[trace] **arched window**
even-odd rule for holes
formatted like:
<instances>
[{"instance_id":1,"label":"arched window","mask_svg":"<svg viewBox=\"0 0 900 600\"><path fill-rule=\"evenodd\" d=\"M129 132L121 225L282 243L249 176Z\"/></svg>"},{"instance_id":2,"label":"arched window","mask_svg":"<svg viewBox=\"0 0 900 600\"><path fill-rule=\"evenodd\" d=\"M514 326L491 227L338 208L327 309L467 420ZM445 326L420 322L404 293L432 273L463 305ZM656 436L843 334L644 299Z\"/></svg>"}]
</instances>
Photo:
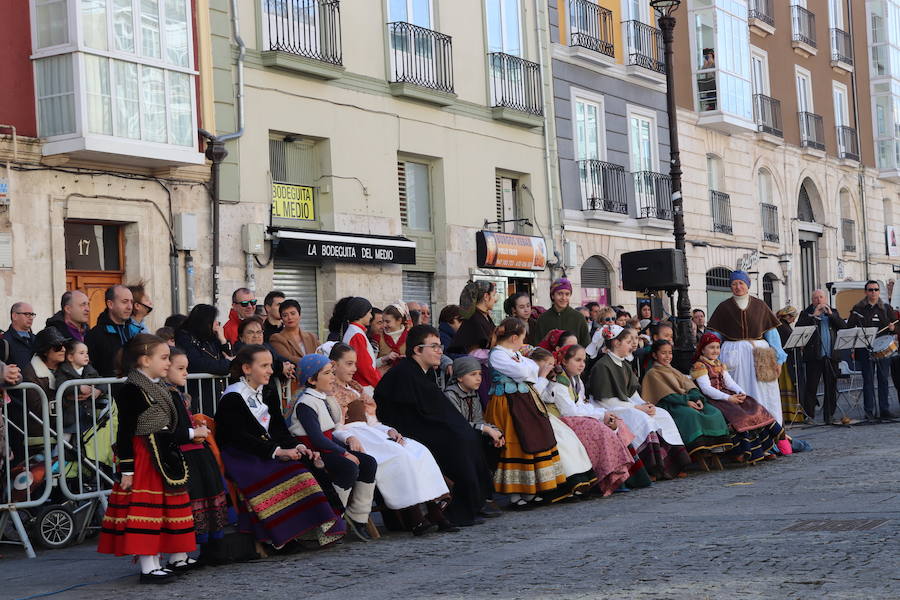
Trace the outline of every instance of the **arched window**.
<instances>
[{"instance_id":1,"label":"arched window","mask_svg":"<svg viewBox=\"0 0 900 600\"><path fill-rule=\"evenodd\" d=\"M849 192L846 188L842 188L839 193L841 212L841 231L843 243L843 252L856 252L856 247L855 212L853 208L852 199Z\"/></svg>"},{"instance_id":2,"label":"arched window","mask_svg":"<svg viewBox=\"0 0 900 600\"><path fill-rule=\"evenodd\" d=\"M762 287L763 299L766 304L774 311L777 311L780 307L780 303L776 291L778 279L773 273L766 273L763 277Z\"/></svg>"},{"instance_id":3,"label":"arched window","mask_svg":"<svg viewBox=\"0 0 900 600\"><path fill-rule=\"evenodd\" d=\"M800 221L809 222L815 222L815 218L810 197L810 191L808 186L812 185L809 179L806 179L801 186L798 197L798 217Z\"/></svg>"},{"instance_id":4,"label":"arched window","mask_svg":"<svg viewBox=\"0 0 900 600\"><path fill-rule=\"evenodd\" d=\"M772 176L769 170L765 168L759 168L757 175L757 197L760 204L761 216L761 220L764 240L777 243L780 239L779 231L778 208L774 196Z\"/></svg>"},{"instance_id":5,"label":"arched window","mask_svg":"<svg viewBox=\"0 0 900 600\"><path fill-rule=\"evenodd\" d=\"M582 265L581 272L582 304L592 301L596 301L602 305L611 305L612 271L610 264L604 257L594 255L588 258Z\"/></svg>"},{"instance_id":6,"label":"arched window","mask_svg":"<svg viewBox=\"0 0 900 600\"><path fill-rule=\"evenodd\" d=\"M711 315L719 304L723 301L731 297L730 279L732 271L725 267L717 267L707 271L706 276L707 302L707 314Z\"/></svg>"}]
</instances>

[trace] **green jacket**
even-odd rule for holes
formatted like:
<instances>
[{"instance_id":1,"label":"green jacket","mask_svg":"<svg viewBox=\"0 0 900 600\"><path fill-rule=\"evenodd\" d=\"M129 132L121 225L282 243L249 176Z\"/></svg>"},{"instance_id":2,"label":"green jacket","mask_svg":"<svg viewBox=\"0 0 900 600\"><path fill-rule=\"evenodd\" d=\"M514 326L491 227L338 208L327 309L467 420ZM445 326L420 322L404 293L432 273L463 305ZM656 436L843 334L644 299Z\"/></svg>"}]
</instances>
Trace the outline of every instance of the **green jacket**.
<instances>
[{"instance_id":1,"label":"green jacket","mask_svg":"<svg viewBox=\"0 0 900 600\"><path fill-rule=\"evenodd\" d=\"M553 305L539 317L537 321L533 338L536 343L541 341L548 333L554 329L568 330L574 332L577 336L579 345L586 347L590 342L590 335L587 321L582 314L570 306L558 313Z\"/></svg>"}]
</instances>

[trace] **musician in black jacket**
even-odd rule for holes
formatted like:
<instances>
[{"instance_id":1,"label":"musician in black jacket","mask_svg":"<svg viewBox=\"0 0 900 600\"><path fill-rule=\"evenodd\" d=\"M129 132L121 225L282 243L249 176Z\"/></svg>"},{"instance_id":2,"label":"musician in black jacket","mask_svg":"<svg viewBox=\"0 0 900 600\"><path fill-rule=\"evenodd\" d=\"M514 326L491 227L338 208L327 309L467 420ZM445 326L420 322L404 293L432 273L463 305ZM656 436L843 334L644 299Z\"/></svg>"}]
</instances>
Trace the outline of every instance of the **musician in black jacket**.
<instances>
[{"instance_id":1,"label":"musician in black jacket","mask_svg":"<svg viewBox=\"0 0 900 600\"><path fill-rule=\"evenodd\" d=\"M867 419L875 419L875 398L874 379L877 374L878 385L879 417L883 419L890 419L896 416L889 411L889 397L888 378L890 371L890 358L876 359L868 349L856 349L857 366L862 370L864 383L863 392L864 406ZM848 327L876 328L879 332L875 337L893 336L895 329L893 318L894 312L890 305L880 299L880 286L877 281L869 280L865 286L865 299L854 305L847 321Z\"/></svg>"},{"instance_id":2,"label":"musician in black jacket","mask_svg":"<svg viewBox=\"0 0 900 600\"><path fill-rule=\"evenodd\" d=\"M802 359L805 365L806 377L801 399L802 406L807 416L814 419L817 402L817 391L820 379L823 379L824 389L822 412L825 424L831 424L836 404L836 388L837 362L833 352L833 348L837 331L846 327L844 320L840 318L837 309L829 306L827 295L823 290L815 290L812 294L812 302L798 317L797 326L815 326L816 330L803 350Z\"/></svg>"}]
</instances>

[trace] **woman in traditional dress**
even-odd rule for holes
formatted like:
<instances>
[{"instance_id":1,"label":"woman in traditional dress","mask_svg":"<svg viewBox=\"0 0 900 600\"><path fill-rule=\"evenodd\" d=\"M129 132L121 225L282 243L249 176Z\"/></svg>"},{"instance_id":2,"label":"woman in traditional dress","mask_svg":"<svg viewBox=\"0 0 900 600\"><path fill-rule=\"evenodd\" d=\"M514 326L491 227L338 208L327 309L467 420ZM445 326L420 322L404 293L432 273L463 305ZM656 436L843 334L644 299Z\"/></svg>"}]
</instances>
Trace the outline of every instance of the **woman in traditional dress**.
<instances>
[{"instance_id":1,"label":"woman in traditional dress","mask_svg":"<svg viewBox=\"0 0 900 600\"><path fill-rule=\"evenodd\" d=\"M778 378L784 423L799 423L804 421L805 417L797 396L796 368L799 349L795 348L787 351L788 357L787 361L783 364ZM783 349L793 330L792 326L798 317L798 310L792 306L786 306L778 311L776 315L779 321L778 332Z\"/></svg>"},{"instance_id":2,"label":"woman in traditional dress","mask_svg":"<svg viewBox=\"0 0 900 600\"><path fill-rule=\"evenodd\" d=\"M206 440L196 441L192 440L180 446L189 474L187 489L190 497L196 540L201 552L201 561L207 556L216 554L215 546L224 536L224 530L229 521L228 509L222 475L218 464ZM173 346L170 350L170 364L165 381L184 406L189 425L193 426L194 418L190 411L191 399L186 393L179 391L186 388L188 373L188 360L183 350Z\"/></svg>"},{"instance_id":3,"label":"woman in traditional dress","mask_svg":"<svg viewBox=\"0 0 900 600\"><path fill-rule=\"evenodd\" d=\"M719 409L729 426L733 446L729 454L738 462L756 462L766 457L778 440L784 437L783 428L776 422L774 417L753 398L746 394L743 390L731 377L725 364L719 360L720 348L719 338L711 331L703 335L698 343L691 374L697 385L706 398L708 403Z\"/></svg>"},{"instance_id":4,"label":"woman in traditional dress","mask_svg":"<svg viewBox=\"0 0 900 600\"><path fill-rule=\"evenodd\" d=\"M367 336L367 328L372 319L372 305L368 300L362 297L355 297L347 302L342 319L345 324L341 341L350 346L356 351L358 356L357 371L354 377L367 392L371 394L383 375L376 369L376 356Z\"/></svg>"},{"instance_id":5,"label":"woman in traditional dress","mask_svg":"<svg viewBox=\"0 0 900 600\"><path fill-rule=\"evenodd\" d=\"M344 344L336 344L331 350L329 358L334 362L335 378L334 398L341 410L341 420L336 429L334 436L350 446L355 445L377 460L376 485L388 508L401 511L404 520L414 535L422 535L436 525L440 531L451 531L453 527L443 514L444 500L449 497L449 490L438 465L428 448L413 439L404 437L394 428L384 425L378 421L375 402L353 378L356 368L356 351ZM426 504L428 518L422 515L417 505Z\"/></svg>"},{"instance_id":6,"label":"woman in traditional dress","mask_svg":"<svg viewBox=\"0 0 900 600\"><path fill-rule=\"evenodd\" d=\"M691 461L674 421L666 410L647 403L640 396L638 379L627 359L633 350L635 334L633 329L620 327L614 324L603 326L603 334L607 351L597 362L590 374L589 387L593 402L621 417L636 437L633 443L652 477L661 478L683 477L685 468Z\"/></svg>"},{"instance_id":7,"label":"woman in traditional dress","mask_svg":"<svg viewBox=\"0 0 900 600\"><path fill-rule=\"evenodd\" d=\"M136 555L141 570L140 583L166 583L176 571L190 570L198 563L186 554L196 549L191 502L187 492L188 470L179 445L191 442L202 442L208 434L206 427L191 428L180 397L168 390L162 380L170 366L170 351L167 343L155 335L138 334L123 348L121 372L127 373L127 381L114 396L119 413L116 443L117 466L122 479L114 485L102 523L97 552L119 556ZM160 557L162 553L170 553L169 562L163 569Z\"/></svg>"},{"instance_id":8,"label":"woman in traditional dress","mask_svg":"<svg viewBox=\"0 0 900 600\"><path fill-rule=\"evenodd\" d=\"M329 544L343 537L345 524L334 512L340 508L340 500L326 494L310 470L317 461L319 470L323 467L319 455L297 441L287 429L278 396L265 386L272 374L272 355L263 345L246 345L238 354L232 364L232 375L241 379L224 390L215 415L217 440L227 475L242 493L239 508L239 529L253 533L258 541L268 543L278 548L293 540L302 540L318 546ZM323 478L322 485L327 489L332 484Z\"/></svg>"},{"instance_id":9,"label":"woman in traditional dress","mask_svg":"<svg viewBox=\"0 0 900 600\"><path fill-rule=\"evenodd\" d=\"M650 351L655 364L646 374L642 383L641 397L647 402L667 410L674 419L689 454L708 470L705 459L708 454L724 452L732 447L727 424L720 411L710 404L704 402L703 395L691 379L671 366L673 355L673 343L665 339L658 339L653 344Z\"/></svg>"},{"instance_id":10,"label":"woman in traditional dress","mask_svg":"<svg viewBox=\"0 0 900 600\"><path fill-rule=\"evenodd\" d=\"M384 327L379 340L378 358L388 367L406 355L406 340L410 326L408 312L404 303L386 305L383 311Z\"/></svg>"},{"instance_id":11,"label":"woman in traditional dress","mask_svg":"<svg viewBox=\"0 0 900 600\"><path fill-rule=\"evenodd\" d=\"M484 416L486 420L504 432L506 443L500 452L500 458L494 477L495 491L510 495L511 509L528 509L531 502L557 501L570 495L553 428L546 407L535 388L539 384L542 391L547 382L546 376L553 367L548 363L541 367L518 352L524 343L525 325L518 319L508 318L496 330L497 345L490 351L489 362L492 369L491 398Z\"/></svg>"},{"instance_id":12,"label":"woman in traditional dress","mask_svg":"<svg viewBox=\"0 0 900 600\"><path fill-rule=\"evenodd\" d=\"M494 283L487 281L469 281L464 288L460 296L460 305L463 322L447 349L447 354L456 355L468 354L476 350L490 348L493 332L495 326L490 314L497 300L497 291Z\"/></svg>"},{"instance_id":13,"label":"woman in traditional dress","mask_svg":"<svg viewBox=\"0 0 900 600\"><path fill-rule=\"evenodd\" d=\"M599 481L598 488L603 496L609 496L630 477L630 470L635 464L628 447L633 438L629 431L624 439L616 432L620 427L623 431L628 428L620 418L600 407L592 406L586 401L583 384L580 378L586 363L586 354L581 346L575 344L562 347L556 353L556 374L541 396L551 413L557 416L574 431L586 450Z\"/></svg>"},{"instance_id":14,"label":"woman in traditional dress","mask_svg":"<svg viewBox=\"0 0 900 600\"><path fill-rule=\"evenodd\" d=\"M736 382L748 395L754 398L782 425L783 419L780 391L777 383L780 367L788 357L781 347L781 341L777 329L779 322L776 316L763 301L749 295L750 277L745 271L733 271L730 278L733 297L719 304L708 322L708 329L717 332L722 340L721 359Z\"/></svg>"}]
</instances>

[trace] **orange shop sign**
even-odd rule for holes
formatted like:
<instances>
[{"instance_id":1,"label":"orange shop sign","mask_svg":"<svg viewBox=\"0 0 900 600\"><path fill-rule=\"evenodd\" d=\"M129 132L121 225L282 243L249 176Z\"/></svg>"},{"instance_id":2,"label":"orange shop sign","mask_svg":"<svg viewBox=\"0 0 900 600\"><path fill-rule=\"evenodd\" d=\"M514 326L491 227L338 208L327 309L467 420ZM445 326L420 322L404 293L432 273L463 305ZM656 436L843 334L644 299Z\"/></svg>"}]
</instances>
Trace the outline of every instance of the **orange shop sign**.
<instances>
[{"instance_id":1,"label":"orange shop sign","mask_svg":"<svg viewBox=\"0 0 900 600\"><path fill-rule=\"evenodd\" d=\"M546 243L543 238L531 236L504 233L489 231L477 231L476 238L477 262L479 267L517 270L540 271L546 267L547 257Z\"/></svg>"}]
</instances>

